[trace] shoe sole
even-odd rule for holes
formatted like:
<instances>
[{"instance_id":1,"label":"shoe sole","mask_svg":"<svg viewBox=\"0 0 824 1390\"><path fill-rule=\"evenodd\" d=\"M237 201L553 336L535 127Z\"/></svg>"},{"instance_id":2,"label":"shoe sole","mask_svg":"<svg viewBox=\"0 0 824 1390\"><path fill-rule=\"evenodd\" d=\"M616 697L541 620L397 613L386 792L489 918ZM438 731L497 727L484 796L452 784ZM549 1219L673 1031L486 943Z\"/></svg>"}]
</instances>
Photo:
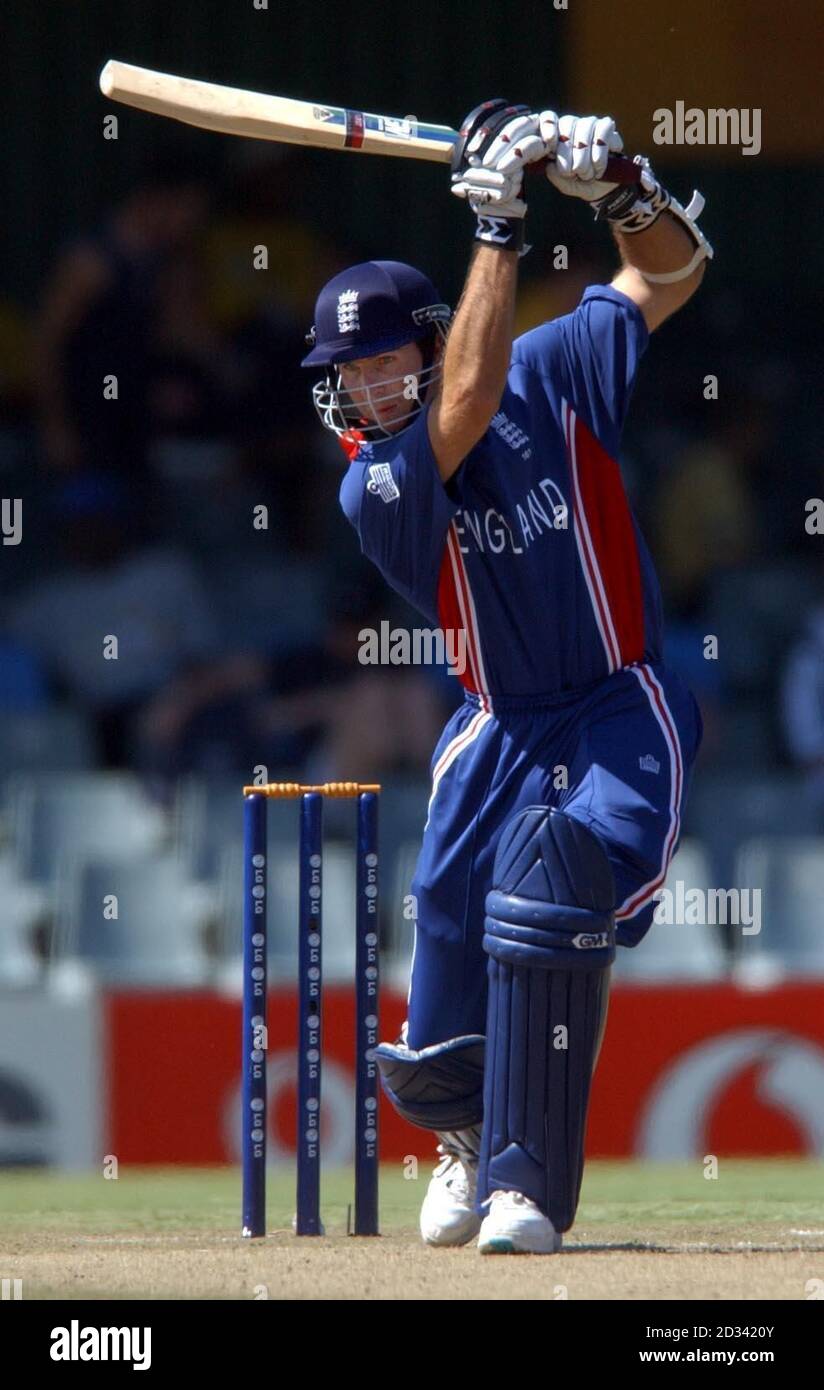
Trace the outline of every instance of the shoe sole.
<instances>
[{"instance_id":1,"label":"shoe sole","mask_svg":"<svg viewBox=\"0 0 824 1390\"><path fill-rule=\"evenodd\" d=\"M442 1248L455 1247L466 1245L478 1236L480 1228L480 1224L478 1224L464 1234L446 1239L442 1240L429 1239L421 1231L421 1238L423 1243L430 1247L438 1247Z\"/></svg>"},{"instance_id":2,"label":"shoe sole","mask_svg":"<svg viewBox=\"0 0 824 1390\"><path fill-rule=\"evenodd\" d=\"M555 1254L561 1250L561 1242L549 1248L532 1249L518 1245L509 1237L499 1236L490 1238L477 1248L482 1255L491 1254Z\"/></svg>"}]
</instances>

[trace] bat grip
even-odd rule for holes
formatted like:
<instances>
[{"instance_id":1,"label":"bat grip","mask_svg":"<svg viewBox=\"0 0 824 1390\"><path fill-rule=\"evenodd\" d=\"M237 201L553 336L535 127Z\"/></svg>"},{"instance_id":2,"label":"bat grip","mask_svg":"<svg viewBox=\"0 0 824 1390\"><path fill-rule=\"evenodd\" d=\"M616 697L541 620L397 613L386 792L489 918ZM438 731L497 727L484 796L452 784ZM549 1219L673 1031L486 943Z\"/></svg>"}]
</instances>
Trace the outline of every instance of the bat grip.
<instances>
[{"instance_id":1,"label":"bat grip","mask_svg":"<svg viewBox=\"0 0 824 1390\"><path fill-rule=\"evenodd\" d=\"M637 165L629 157L621 155L615 155L609 157L602 181L607 181L622 184L636 184L641 182L641 166ZM553 163L553 159L547 158L525 166L530 171L544 170L548 164Z\"/></svg>"}]
</instances>

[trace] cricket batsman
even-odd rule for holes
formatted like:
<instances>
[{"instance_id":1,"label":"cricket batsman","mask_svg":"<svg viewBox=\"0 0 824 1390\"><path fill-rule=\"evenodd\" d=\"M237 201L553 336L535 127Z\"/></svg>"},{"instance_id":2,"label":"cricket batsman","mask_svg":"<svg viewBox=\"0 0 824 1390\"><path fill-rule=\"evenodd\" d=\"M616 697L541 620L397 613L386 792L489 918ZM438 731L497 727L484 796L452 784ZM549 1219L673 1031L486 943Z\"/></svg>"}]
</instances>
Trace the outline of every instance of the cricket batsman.
<instances>
[{"instance_id":1,"label":"cricket batsman","mask_svg":"<svg viewBox=\"0 0 824 1390\"><path fill-rule=\"evenodd\" d=\"M606 1022L610 970L618 946L636 948L646 933L681 831L685 799L703 729L692 692L662 663L662 605L656 574L626 497L616 458L633 385L649 335L695 293L712 250L695 221L704 203L697 193L686 210L663 188L642 156L640 185L617 185L605 177L608 158L624 148L612 118L564 116L492 100L467 115L453 162L452 189L476 214L475 243L461 300L453 317L424 273L388 260L357 265L332 279L320 292L305 366L324 369L313 395L323 423L340 437L350 459L339 497L364 551L391 585L433 624L466 642L465 701L449 721L433 754L431 797L413 888L417 910L407 1021L399 1041L376 1049L385 1092L401 1116L437 1134L439 1160L422 1207L421 1234L429 1245L462 1245L477 1236L481 1253L554 1253L574 1221L582 1178L590 1084ZM525 166L540 160L558 193L585 200L612 229L622 266L608 285L590 285L575 311L513 339L514 306L526 211L522 183Z\"/></svg>"}]
</instances>

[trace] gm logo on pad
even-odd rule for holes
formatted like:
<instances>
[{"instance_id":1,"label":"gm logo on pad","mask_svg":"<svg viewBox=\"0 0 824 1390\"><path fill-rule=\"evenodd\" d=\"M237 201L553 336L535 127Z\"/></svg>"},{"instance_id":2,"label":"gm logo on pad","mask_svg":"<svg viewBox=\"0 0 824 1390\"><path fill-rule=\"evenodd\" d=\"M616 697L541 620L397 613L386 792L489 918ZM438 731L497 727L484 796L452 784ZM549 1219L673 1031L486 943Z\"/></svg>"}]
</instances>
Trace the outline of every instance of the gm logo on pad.
<instances>
[{"instance_id":1,"label":"gm logo on pad","mask_svg":"<svg viewBox=\"0 0 824 1390\"><path fill-rule=\"evenodd\" d=\"M607 931L596 933L580 933L573 937L573 945L578 949L601 949L610 946L610 933Z\"/></svg>"}]
</instances>

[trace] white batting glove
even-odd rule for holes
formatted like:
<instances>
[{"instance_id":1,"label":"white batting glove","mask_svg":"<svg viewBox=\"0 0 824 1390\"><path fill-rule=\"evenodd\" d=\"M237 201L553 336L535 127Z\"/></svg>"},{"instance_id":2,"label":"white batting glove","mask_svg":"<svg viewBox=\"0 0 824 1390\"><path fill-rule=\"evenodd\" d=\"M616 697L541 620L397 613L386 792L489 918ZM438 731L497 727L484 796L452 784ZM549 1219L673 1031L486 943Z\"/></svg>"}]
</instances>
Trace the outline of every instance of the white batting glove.
<instances>
[{"instance_id":1,"label":"white batting glove","mask_svg":"<svg viewBox=\"0 0 824 1390\"><path fill-rule=\"evenodd\" d=\"M453 175L451 190L457 197L466 198L475 214L487 212L499 216L522 218L526 211L526 204L520 197L524 162L522 147L526 142L537 149L543 148L535 129L535 118L522 109L507 120L507 112L495 113L467 138L459 171ZM504 122L494 134L489 132L495 121L500 122L503 116ZM542 157L536 153L533 158Z\"/></svg>"},{"instance_id":2,"label":"white batting glove","mask_svg":"<svg viewBox=\"0 0 824 1390\"><path fill-rule=\"evenodd\" d=\"M466 168L453 182L451 188L452 193L467 200L473 212L477 214L486 213L507 217L524 218L527 204L521 199L522 171L518 169L506 174L479 164L479 167Z\"/></svg>"},{"instance_id":3,"label":"white batting glove","mask_svg":"<svg viewBox=\"0 0 824 1390\"><path fill-rule=\"evenodd\" d=\"M460 138L453 152L451 190L455 195L468 201L478 220L475 236L479 241L524 254L524 221L527 205L521 196L523 161L517 159L505 170L495 168L499 151L517 147L520 156L520 133L532 134L533 124L527 107L508 104L502 97L481 104L465 117L460 129Z\"/></svg>"},{"instance_id":4,"label":"white batting glove","mask_svg":"<svg viewBox=\"0 0 824 1390\"><path fill-rule=\"evenodd\" d=\"M546 150L538 128L538 116L522 112L507 122L484 148L478 136L468 142L466 150L467 165L453 184L452 190L457 196L467 197L474 211L510 217L523 217L527 207L520 196L524 165L545 157ZM474 152L477 146L482 152L480 156Z\"/></svg>"},{"instance_id":5,"label":"white batting glove","mask_svg":"<svg viewBox=\"0 0 824 1390\"><path fill-rule=\"evenodd\" d=\"M553 111L544 111L538 116L539 130L549 162L546 167L546 176L556 189L563 194L594 202L612 192L619 184L603 178L610 155L622 154L623 142L612 118L591 116L579 117L569 114L558 117Z\"/></svg>"},{"instance_id":6,"label":"white batting glove","mask_svg":"<svg viewBox=\"0 0 824 1390\"><path fill-rule=\"evenodd\" d=\"M538 113L518 114L501 129L483 151L483 181L479 180L479 191L486 189L488 202L505 200L511 186L508 181L519 175L527 164L547 159L546 176L561 193L594 202L611 192L618 184L603 177L610 155L623 152L623 141L611 117L579 116L570 114L559 116L551 109ZM471 163L472 145L470 141L466 149ZM493 180L492 175L503 176L503 180Z\"/></svg>"}]
</instances>

